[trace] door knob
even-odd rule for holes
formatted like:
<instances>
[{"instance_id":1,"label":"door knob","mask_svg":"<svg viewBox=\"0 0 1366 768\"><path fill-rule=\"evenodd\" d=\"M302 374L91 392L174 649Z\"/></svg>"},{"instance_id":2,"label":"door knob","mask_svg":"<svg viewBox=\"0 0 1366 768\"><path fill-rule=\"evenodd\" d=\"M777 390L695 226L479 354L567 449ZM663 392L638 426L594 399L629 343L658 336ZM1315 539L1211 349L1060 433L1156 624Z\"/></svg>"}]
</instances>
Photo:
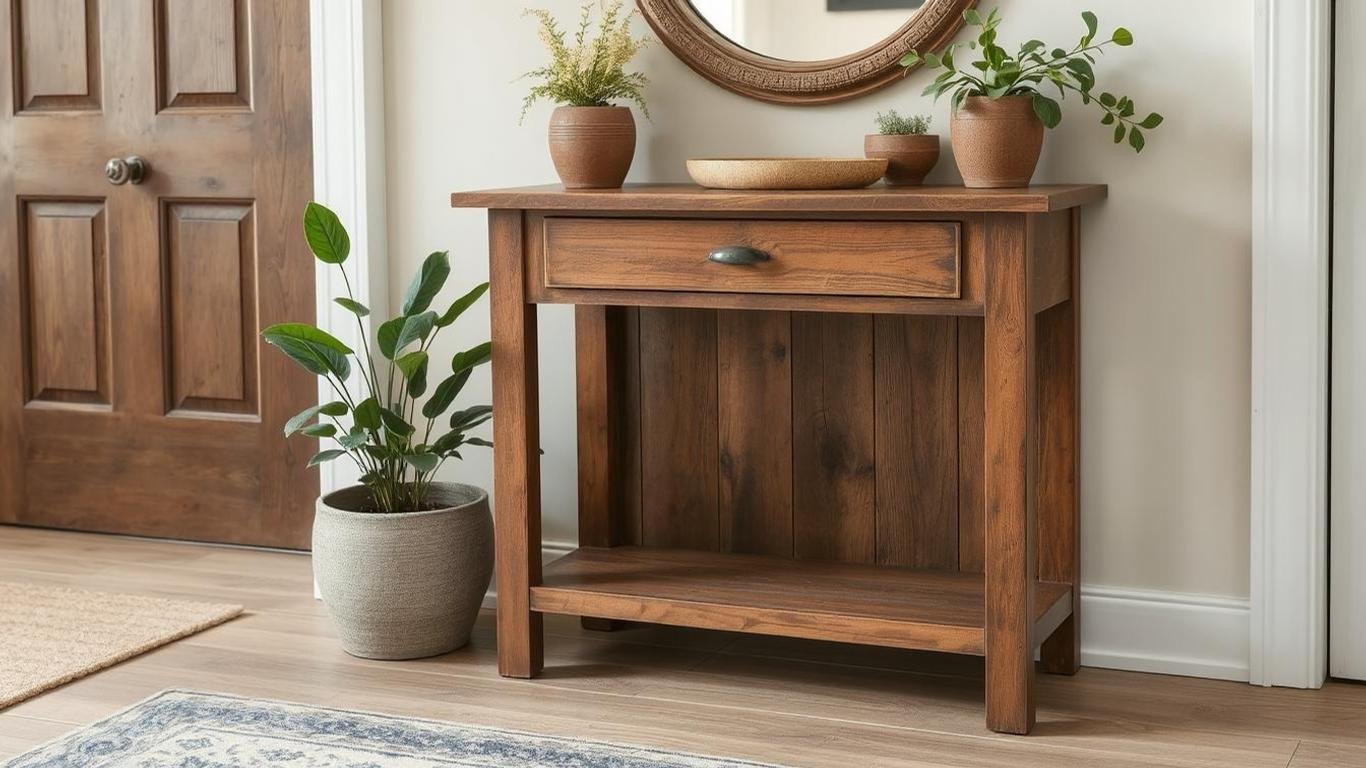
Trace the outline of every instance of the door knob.
<instances>
[{"instance_id":1,"label":"door knob","mask_svg":"<svg viewBox=\"0 0 1366 768\"><path fill-rule=\"evenodd\" d=\"M108 181L114 185L121 185L128 182L136 186L142 182L148 171L148 166L145 160L138 156L133 155L125 158L110 158L105 167L105 174Z\"/></svg>"}]
</instances>

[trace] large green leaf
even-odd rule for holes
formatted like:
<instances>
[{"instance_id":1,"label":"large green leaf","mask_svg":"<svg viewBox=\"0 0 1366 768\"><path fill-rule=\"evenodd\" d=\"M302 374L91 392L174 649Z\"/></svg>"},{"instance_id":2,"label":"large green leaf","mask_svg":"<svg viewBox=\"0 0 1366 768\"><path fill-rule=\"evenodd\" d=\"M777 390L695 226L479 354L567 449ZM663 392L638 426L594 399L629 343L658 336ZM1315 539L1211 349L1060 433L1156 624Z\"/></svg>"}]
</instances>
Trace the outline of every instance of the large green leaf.
<instances>
[{"instance_id":1,"label":"large green leaf","mask_svg":"<svg viewBox=\"0 0 1366 768\"><path fill-rule=\"evenodd\" d=\"M463 434L458 430L453 430L439 437L432 445L431 449L433 452L444 455L460 446L463 442Z\"/></svg>"},{"instance_id":2,"label":"large green leaf","mask_svg":"<svg viewBox=\"0 0 1366 768\"><path fill-rule=\"evenodd\" d=\"M436 318L434 312L426 312L413 316L400 316L381 324L377 331L378 348L387 359L393 359L409 344L417 340L425 340L434 326Z\"/></svg>"},{"instance_id":3,"label":"large green leaf","mask_svg":"<svg viewBox=\"0 0 1366 768\"><path fill-rule=\"evenodd\" d=\"M401 307L401 314L410 315L425 311L435 296L442 288L450 272L448 252L441 251L430 254L424 262L419 272L410 284Z\"/></svg>"},{"instance_id":4,"label":"large green leaf","mask_svg":"<svg viewBox=\"0 0 1366 768\"><path fill-rule=\"evenodd\" d=\"M481 424L492 418L492 407L488 405L476 405L454 412L450 420L450 427L457 430L464 431Z\"/></svg>"},{"instance_id":5,"label":"large green leaf","mask_svg":"<svg viewBox=\"0 0 1366 768\"><path fill-rule=\"evenodd\" d=\"M1085 11L1081 14L1087 29L1087 34L1081 39L1081 47L1088 46L1098 29L1098 21L1096 15L1090 11Z\"/></svg>"},{"instance_id":6,"label":"large green leaf","mask_svg":"<svg viewBox=\"0 0 1366 768\"><path fill-rule=\"evenodd\" d=\"M382 424L380 407L375 397L371 396L356 405L354 413L354 423L356 427L371 431L379 429Z\"/></svg>"},{"instance_id":7,"label":"large green leaf","mask_svg":"<svg viewBox=\"0 0 1366 768\"><path fill-rule=\"evenodd\" d=\"M456 373L471 369L489 361L491 354L491 342L485 342L455 355L452 359L452 371Z\"/></svg>"},{"instance_id":8,"label":"large green leaf","mask_svg":"<svg viewBox=\"0 0 1366 768\"><path fill-rule=\"evenodd\" d=\"M312 342L302 340L288 336L263 334L265 340L282 351L302 367L317 375L332 374L343 380L350 376L350 363L346 356L328 347Z\"/></svg>"},{"instance_id":9,"label":"large green leaf","mask_svg":"<svg viewBox=\"0 0 1366 768\"><path fill-rule=\"evenodd\" d=\"M441 328L449 326L488 290L489 284L485 282L477 286L464 295L453 302L446 312L442 314L436 322L436 327Z\"/></svg>"},{"instance_id":10,"label":"large green leaf","mask_svg":"<svg viewBox=\"0 0 1366 768\"><path fill-rule=\"evenodd\" d=\"M425 390L428 365L428 353L418 350L403 356L395 360L395 365L399 368L408 384L409 394L414 397L419 397Z\"/></svg>"},{"instance_id":11,"label":"large green leaf","mask_svg":"<svg viewBox=\"0 0 1366 768\"><path fill-rule=\"evenodd\" d=\"M273 337L284 337L320 345L345 355L353 354L353 350L348 346L323 330L304 323L280 323L268 327L261 332L268 342Z\"/></svg>"},{"instance_id":12,"label":"large green leaf","mask_svg":"<svg viewBox=\"0 0 1366 768\"><path fill-rule=\"evenodd\" d=\"M284 426L284 433L287 437L298 431L320 414L331 416L342 416L348 411L346 404L340 401L333 401L325 404L312 406L305 409L289 419Z\"/></svg>"},{"instance_id":13,"label":"large green leaf","mask_svg":"<svg viewBox=\"0 0 1366 768\"><path fill-rule=\"evenodd\" d=\"M396 351L396 345L398 337L407 319L401 316L396 318L386 321L379 326L376 332L378 347L384 357L392 360Z\"/></svg>"},{"instance_id":14,"label":"large green leaf","mask_svg":"<svg viewBox=\"0 0 1366 768\"><path fill-rule=\"evenodd\" d=\"M1134 40L1132 34L1128 29L1121 27L1116 29L1113 35L1114 43L1120 46L1128 46L1132 45Z\"/></svg>"},{"instance_id":15,"label":"large green leaf","mask_svg":"<svg viewBox=\"0 0 1366 768\"><path fill-rule=\"evenodd\" d=\"M405 438L414 432L415 428L405 420L402 416L387 408L381 408L380 412L382 421L385 428L390 434Z\"/></svg>"},{"instance_id":16,"label":"large green leaf","mask_svg":"<svg viewBox=\"0 0 1366 768\"><path fill-rule=\"evenodd\" d=\"M322 437L329 438L333 437L338 433L335 424L321 423L306 426L301 430L303 434L313 437Z\"/></svg>"},{"instance_id":17,"label":"large green leaf","mask_svg":"<svg viewBox=\"0 0 1366 768\"><path fill-rule=\"evenodd\" d=\"M346 451L338 449L329 449L317 452L308 462L307 466L312 467L345 455Z\"/></svg>"},{"instance_id":18,"label":"large green leaf","mask_svg":"<svg viewBox=\"0 0 1366 768\"><path fill-rule=\"evenodd\" d=\"M360 317L367 317L370 313L369 308L362 304L349 298L340 297L334 299L334 302L351 312Z\"/></svg>"},{"instance_id":19,"label":"large green leaf","mask_svg":"<svg viewBox=\"0 0 1366 768\"><path fill-rule=\"evenodd\" d=\"M350 245L349 236L335 213L321 204L310 202L306 208L304 216L304 230L306 239L312 251L317 259L327 264L342 264L349 257Z\"/></svg>"},{"instance_id":20,"label":"large green leaf","mask_svg":"<svg viewBox=\"0 0 1366 768\"><path fill-rule=\"evenodd\" d=\"M433 392L432 396L423 404L422 413L426 418L436 418L442 415L452 403L472 374L469 368L460 373L451 375L439 383Z\"/></svg>"},{"instance_id":21,"label":"large green leaf","mask_svg":"<svg viewBox=\"0 0 1366 768\"><path fill-rule=\"evenodd\" d=\"M428 452L423 452L412 454L405 454L403 457L404 461L411 465L421 473L427 473L433 471L440 462L440 458L437 454Z\"/></svg>"},{"instance_id":22,"label":"large green leaf","mask_svg":"<svg viewBox=\"0 0 1366 768\"><path fill-rule=\"evenodd\" d=\"M424 312L416 315L408 316L398 335L394 350L395 354L399 353L409 344L415 341L425 340L434 327L436 316L434 312Z\"/></svg>"},{"instance_id":23,"label":"large green leaf","mask_svg":"<svg viewBox=\"0 0 1366 768\"><path fill-rule=\"evenodd\" d=\"M1040 93L1033 93L1032 103L1034 112L1042 122L1046 128L1054 128L1059 124L1062 118L1061 107L1056 101Z\"/></svg>"},{"instance_id":24,"label":"large green leaf","mask_svg":"<svg viewBox=\"0 0 1366 768\"><path fill-rule=\"evenodd\" d=\"M358 427L336 438L338 443L345 449L354 449L362 445L366 442L368 435L363 429Z\"/></svg>"}]
</instances>

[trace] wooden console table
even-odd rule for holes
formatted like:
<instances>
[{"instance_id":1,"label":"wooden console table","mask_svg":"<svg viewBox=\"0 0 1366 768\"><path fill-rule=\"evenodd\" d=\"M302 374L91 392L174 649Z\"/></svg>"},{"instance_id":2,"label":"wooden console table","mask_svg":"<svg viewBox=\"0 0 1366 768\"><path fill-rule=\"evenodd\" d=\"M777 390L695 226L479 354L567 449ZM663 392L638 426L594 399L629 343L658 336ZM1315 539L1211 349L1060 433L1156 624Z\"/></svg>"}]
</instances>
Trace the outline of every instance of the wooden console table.
<instances>
[{"instance_id":1,"label":"wooden console table","mask_svg":"<svg viewBox=\"0 0 1366 768\"><path fill-rule=\"evenodd\" d=\"M559 186L456 193L452 205L489 209L499 668L504 677L534 677L542 668L542 613L580 615L587 626L608 629L614 621L638 621L979 655L986 658L986 722L992 730L1026 734L1033 724L1035 651L1045 671L1070 675L1078 668L1077 337L1079 206L1104 198L1105 186L1068 185L997 191L942 187L821 192L726 192L681 185L647 185L609 191L564 192ZM537 303L575 304L580 549L541 569L536 310Z\"/></svg>"}]
</instances>

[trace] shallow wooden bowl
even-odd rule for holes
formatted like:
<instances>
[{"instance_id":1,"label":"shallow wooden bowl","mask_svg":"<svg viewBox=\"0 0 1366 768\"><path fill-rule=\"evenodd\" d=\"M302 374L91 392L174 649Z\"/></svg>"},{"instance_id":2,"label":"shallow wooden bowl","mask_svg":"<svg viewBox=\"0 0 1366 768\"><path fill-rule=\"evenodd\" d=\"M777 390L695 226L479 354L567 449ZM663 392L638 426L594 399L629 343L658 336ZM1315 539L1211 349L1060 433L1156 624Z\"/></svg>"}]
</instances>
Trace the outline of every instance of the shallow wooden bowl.
<instances>
[{"instance_id":1,"label":"shallow wooden bowl","mask_svg":"<svg viewBox=\"0 0 1366 768\"><path fill-rule=\"evenodd\" d=\"M879 158L705 158L687 160L687 171L695 182L704 187L726 189L770 189L774 190L827 189L850 189L866 187L881 178L886 171L888 160Z\"/></svg>"}]
</instances>

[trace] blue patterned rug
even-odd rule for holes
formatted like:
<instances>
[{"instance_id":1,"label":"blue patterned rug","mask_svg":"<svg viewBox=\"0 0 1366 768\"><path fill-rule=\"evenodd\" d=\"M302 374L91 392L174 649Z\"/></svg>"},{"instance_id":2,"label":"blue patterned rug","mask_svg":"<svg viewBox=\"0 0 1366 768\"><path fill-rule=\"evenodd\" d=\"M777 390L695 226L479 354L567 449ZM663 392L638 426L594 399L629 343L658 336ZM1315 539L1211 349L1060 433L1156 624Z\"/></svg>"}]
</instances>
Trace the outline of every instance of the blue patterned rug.
<instances>
[{"instance_id":1,"label":"blue patterned rug","mask_svg":"<svg viewBox=\"0 0 1366 768\"><path fill-rule=\"evenodd\" d=\"M213 694L168 691L8 762L9 768L63 767L82 768L229 768L266 765L287 768L413 768L475 765L481 768L728 768L755 767L760 764L510 731Z\"/></svg>"}]
</instances>

